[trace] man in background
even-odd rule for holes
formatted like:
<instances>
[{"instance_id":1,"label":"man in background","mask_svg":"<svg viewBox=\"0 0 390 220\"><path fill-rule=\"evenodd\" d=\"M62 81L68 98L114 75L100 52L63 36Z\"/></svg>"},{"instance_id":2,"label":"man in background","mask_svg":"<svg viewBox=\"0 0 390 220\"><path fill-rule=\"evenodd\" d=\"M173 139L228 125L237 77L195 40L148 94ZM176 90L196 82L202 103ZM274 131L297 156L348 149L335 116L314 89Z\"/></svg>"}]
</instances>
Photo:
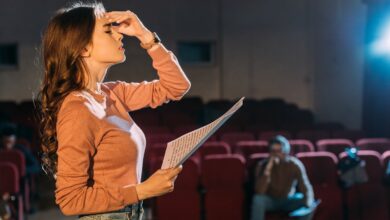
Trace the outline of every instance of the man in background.
<instances>
[{"instance_id":1,"label":"man in background","mask_svg":"<svg viewBox=\"0 0 390 220\"><path fill-rule=\"evenodd\" d=\"M314 199L313 190L308 178L303 164L296 158L289 155L290 149L290 145L287 139L279 135L269 141L269 149L270 153L269 158L259 162L255 172L255 194L253 197L251 220L264 220L266 211L279 211L288 213L303 207L311 207L314 203ZM312 212L308 212L299 218L300 219L308 220L312 218Z\"/></svg>"}]
</instances>

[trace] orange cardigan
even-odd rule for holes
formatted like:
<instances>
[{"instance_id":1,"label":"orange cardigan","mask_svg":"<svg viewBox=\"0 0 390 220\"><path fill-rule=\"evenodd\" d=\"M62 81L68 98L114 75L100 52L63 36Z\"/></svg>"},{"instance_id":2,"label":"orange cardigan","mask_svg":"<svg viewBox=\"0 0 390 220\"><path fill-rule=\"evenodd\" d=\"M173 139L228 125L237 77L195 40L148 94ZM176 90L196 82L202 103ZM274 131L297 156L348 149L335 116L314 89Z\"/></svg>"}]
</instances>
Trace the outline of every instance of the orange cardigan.
<instances>
[{"instance_id":1,"label":"orange cardigan","mask_svg":"<svg viewBox=\"0 0 390 220\"><path fill-rule=\"evenodd\" d=\"M142 165L145 148L145 137L142 131L132 119L127 112L147 107L155 108L171 100L180 100L190 88L190 83L173 53L160 44L155 50L147 50L153 62L153 66L157 71L159 79L150 82L130 83L119 81L105 82L101 84L102 94L83 91L71 92L64 100L58 113L56 126L58 145L58 169L56 177L56 188L55 193L56 201L64 215L74 215L106 212L120 209L127 205L139 202L134 185L140 183L142 172Z\"/></svg>"}]
</instances>

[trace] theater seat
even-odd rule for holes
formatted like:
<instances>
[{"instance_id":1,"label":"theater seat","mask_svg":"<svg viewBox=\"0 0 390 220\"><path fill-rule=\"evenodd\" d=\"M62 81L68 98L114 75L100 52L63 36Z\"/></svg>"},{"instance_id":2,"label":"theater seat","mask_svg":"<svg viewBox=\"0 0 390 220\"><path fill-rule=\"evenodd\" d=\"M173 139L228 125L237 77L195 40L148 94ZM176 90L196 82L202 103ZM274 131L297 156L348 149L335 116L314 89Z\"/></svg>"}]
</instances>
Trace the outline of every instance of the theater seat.
<instances>
[{"instance_id":1,"label":"theater seat","mask_svg":"<svg viewBox=\"0 0 390 220\"><path fill-rule=\"evenodd\" d=\"M314 152L315 150L314 146L311 141L303 139L295 139L289 141L291 147L290 154L290 155L294 155L301 152Z\"/></svg>"},{"instance_id":2,"label":"theater seat","mask_svg":"<svg viewBox=\"0 0 390 220\"><path fill-rule=\"evenodd\" d=\"M211 155L206 157L202 164L201 181L203 187L205 191L204 203L205 211L205 219L239 220L244 218L244 185L246 177L245 160L241 155Z\"/></svg>"},{"instance_id":3,"label":"theater seat","mask_svg":"<svg viewBox=\"0 0 390 220\"><path fill-rule=\"evenodd\" d=\"M30 210L30 185L27 178L26 177L26 163L25 158L22 152L18 150L0 150L0 161L3 162L9 162L15 165L17 165L16 166L18 170L19 178L21 189L22 196L24 204L23 208L24 207L26 211Z\"/></svg>"},{"instance_id":4,"label":"theater seat","mask_svg":"<svg viewBox=\"0 0 390 220\"><path fill-rule=\"evenodd\" d=\"M202 159L209 155L221 155L219 154L226 155L231 154L231 150L229 144L226 143L222 141L209 141L211 142L206 142L200 147L199 152L200 155Z\"/></svg>"},{"instance_id":5,"label":"theater seat","mask_svg":"<svg viewBox=\"0 0 390 220\"><path fill-rule=\"evenodd\" d=\"M358 151L358 156L366 162L366 168L368 176L368 182L366 183L356 185L352 187L347 191L347 195L348 215L350 220L359 219L363 220L380 219L389 219L388 207L388 203L386 195L386 191L383 182L383 175L384 171L381 156L378 152L366 150ZM343 153L339 156L342 158L346 157L346 153Z\"/></svg>"},{"instance_id":6,"label":"theater seat","mask_svg":"<svg viewBox=\"0 0 390 220\"><path fill-rule=\"evenodd\" d=\"M365 138L357 141L356 144L361 150L371 150L376 151L381 154L386 151L389 150L390 150L390 139L386 138Z\"/></svg>"},{"instance_id":7,"label":"theater seat","mask_svg":"<svg viewBox=\"0 0 390 220\"><path fill-rule=\"evenodd\" d=\"M20 173L19 175L18 169L16 165L10 162L8 162L0 161L0 195L5 195L3 194L8 193L16 198L16 200L12 203L16 211L16 219L21 220L25 219L24 218L23 199L21 195L20 185L19 183L19 179Z\"/></svg>"},{"instance_id":8,"label":"theater seat","mask_svg":"<svg viewBox=\"0 0 390 220\"><path fill-rule=\"evenodd\" d=\"M323 140L318 140L316 144L317 146L317 150L319 151L323 151L330 152L337 156L347 148L353 146L354 146L354 144L351 140L345 139L321 139Z\"/></svg>"},{"instance_id":9,"label":"theater seat","mask_svg":"<svg viewBox=\"0 0 390 220\"><path fill-rule=\"evenodd\" d=\"M386 151L381 155L383 156L381 156L385 169L387 168L390 161L390 150Z\"/></svg>"},{"instance_id":10,"label":"theater seat","mask_svg":"<svg viewBox=\"0 0 390 220\"><path fill-rule=\"evenodd\" d=\"M259 140L261 141L242 141L238 142L236 146L235 153L237 153L243 155L246 160L248 160L252 154L261 153L268 153L269 151L268 147L268 143L267 141L263 141Z\"/></svg>"},{"instance_id":11,"label":"theater seat","mask_svg":"<svg viewBox=\"0 0 390 220\"><path fill-rule=\"evenodd\" d=\"M220 140L225 142L228 143L231 147L232 152L236 152L235 147L236 149L236 144L240 141L251 141L255 140L255 136L250 132L228 132L220 135Z\"/></svg>"},{"instance_id":12,"label":"theater seat","mask_svg":"<svg viewBox=\"0 0 390 220\"><path fill-rule=\"evenodd\" d=\"M382 158L385 170L387 173L390 172L390 170L388 170L390 161L390 150L388 151L387 151L382 154ZM387 199L388 205L388 209L390 213L390 185L387 185L387 195L388 201ZM386 184L390 184L390 182L389 182Z\"/></svg>"},{"instance_id":13,"label":"theater seat","mask_svg":"<svg viewBox=\"0 0 390 220\"><path fill-rule=\"evenodd\" d=\"M194 220L201 220L201 203L199 190L200 176L200 168L198 163L195 159L189 158L183 165L183 170L179 175L175 182L175 188L173 192L156 198L154 208L154 216L159 220L183 219ZM159 169L162 163L162 157L160 160L156 160L156 163L152 166L153 171Z\"/></svg>"},{"instance_id":14,"label":"theater seat","mask_svg":"<svg viewBox=\"0 0 390 220\"><path fill-rule=\"evenodd\" d=\"M321 199L321 203L317 209L315 215L315 219L322 220L340 220L343 218L342 205L342 193L338 183L337 167L336 166L337 162L337 158L334 154L327 152L306 152L302 153L297 153L297 158L301 160L305 167L310 181L313 187L315 199Z\"/></svg>"}]
</instances>

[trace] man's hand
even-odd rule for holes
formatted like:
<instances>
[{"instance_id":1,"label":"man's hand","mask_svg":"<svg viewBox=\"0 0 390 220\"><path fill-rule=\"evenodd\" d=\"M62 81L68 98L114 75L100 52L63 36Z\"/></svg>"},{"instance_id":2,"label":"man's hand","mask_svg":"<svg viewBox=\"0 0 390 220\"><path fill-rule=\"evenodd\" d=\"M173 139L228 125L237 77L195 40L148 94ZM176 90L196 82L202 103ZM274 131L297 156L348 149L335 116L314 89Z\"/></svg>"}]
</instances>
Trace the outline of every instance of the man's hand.
<instances>
[{"instance_id":1,"label":"man's hand","mask_svg":"<svg viewBox=\"0 0 390 220\"><path fill-rule=\"evenodd\" d=\"M274 166L275 157L271 156L269 159L269 160L264 171L264 175L269 176L270 176L272 170L273 164Z\"/></svg>"}]
</instances>

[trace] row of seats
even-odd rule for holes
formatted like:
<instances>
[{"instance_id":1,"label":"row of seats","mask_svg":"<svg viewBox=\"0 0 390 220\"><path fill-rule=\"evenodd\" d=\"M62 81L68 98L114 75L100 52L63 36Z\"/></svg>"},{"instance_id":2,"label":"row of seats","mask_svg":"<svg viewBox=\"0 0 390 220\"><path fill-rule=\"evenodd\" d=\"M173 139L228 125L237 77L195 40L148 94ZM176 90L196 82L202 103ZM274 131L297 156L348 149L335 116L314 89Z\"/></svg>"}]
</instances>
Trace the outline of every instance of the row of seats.
<instances>
[{"instance_id":1,"label":"row of seats","mask_svg":"<svg viewBox=\"0 0 390 220\"><path fill-rule=\"evenodd\" d=\"M364 150L374 150L380 153L390 149L390 139L384 138L365 138L357 140L355 143L351 140L347 139L322 139L317 141L315 146L312 141L305 139L290 139L291 151L293 155L300 152L325 151L334 153L336 156L342 152L348 147L355 146L359 149ZM244 132L231 132L220 135L221 136L214 135L207 140L209 142L215 144L208 144L208 146L213 145L216 147L220 144L220 148L230 148L226 150L233 153L239 152L246 155L252 152L264 153L268 151L267 146L269 141L265 140L256 140L252 134ZM158 134L151 134L146 136L147 140L147 151L159 147L164 147L169 142L178 137L176 135L168 133L162 133Z\"/></svg>"},{"instance_id":2,"label":"row of seats","mask_svg":"<svg viewBox=\"0 0 390 220\"><path fill-rule=\"evenodd\" d=\"M250 131L269 130L282 129L294 131L305 129L318 129L330 131L343 129L343 126L337 123L330 123L314 124L314 114L308 110L301 109L294 104L288 103L280 99L273 99L259 100L245 99L245 103L239 111L229 119L229 122L221 128L221 131L241 131L245 130ZM186 97L177 102L171 102L156 109L145 108L134 112L130 112L130 116L134 118L137 124L146 130L151 126L166 126L172 129L183 126L194 127L198 127L214 120L221 115L233 105L235 101L223 100L213 100L206 103L199 97ZM38 150L39 146L38 113L39 102L35 100L31 100L18 103L11 101L0 101L0 122L4 121L16 123L22 126L22 136L27 138L31 143L33 148ZM328 134L322 138L334 137L338 137L337 133L333 136L333 131L332 134Z\"/></svg>"},{"instance_id":3,"label":"row of seats","mask_svg":"<svg viewBox=\"0 0 390 220\"><path fill-rule=\"evenodd\" d=\"M353 143L360 144L366 144L360 140L368 138L362 135L356 135L362 131L337 131L341 134L345 134L344 136L338 135L331 136L329 135L316 135L315 138L313 134L319 134L326 131L310 131L311 135L310 136L309 131L301 131L303 132L296 135L292 135L289 131L262 131L255 133L248 131L225 131L222 126L212 137L211 135L210 140L223 140L229 142L237 142L243 140L268 140L277 135L282 135L288 139L303 139L308 140L314 143L320 140L327 139L347 139ZM184 127L179 127L172 131L167 127L148 127L142 128L147 138L151 136L169 136L173 138L180 136L188 132L195 130L199 128L199 126L182 126ZM370 140L373 141L378 142L378 141L382 143L390 139L385 139L379 140Z\"/></svg>"},{"instance_id":4,"label":"row of seats","mask_svg":"<svg viewBox=\"0 0 390 220\"><path fill-rule=\"evenodd\" d=\"M316 141L321 139L338 138L345 138L354 141L361 139L366 137L365 132L358 130L316 130L308 129L295 131L281 130L265 130L261 127L249 124L244 129L231 125L229 121L227 124L223 126L217 131L217 135L220 136L225 133L245 133L249 134L255 138L263 140L267 140L276 135L276 134L280 134L284 136L289 139L308 139L312 141ZM158 126L141 126L142 130L147 134L168 134L181 135L201 127L200 125L181 125L176 127ZM139 120L135 120L137 124Z\"/></svg>"},{"instance_id":5,"label":"row of seats","mask_svg":"<svg viewBox=\"0 0 390 220\"><path fill-rule=\"evenodd\" d=\"M145 108L131 113L138 121L144 125L170 125L199 124L206 123L221 115L233 105L236 101L224 100L212 100L206 103L199 97L186 97L177 102L170 102L169 105L165 105L153 110ZM311 126L314 122L314 117L312 112L304 109L300 109L297 105L288 103L281 99L272 99L262 100L246 99L243 107L234 116L231 120L236 125L244 125L254 121L258 124L266 124L275 125L283 123L286 124L306 125ZM19 104L12 101L0 101L0 117L11 117L16 120L24 119L27 117L33 117L36 111L36 107L39 103L35 100L25 101Z\"/></svg>"},{"instance_id":6,"label":"row of seats","mask_svg":"<svg viewBox=\"0 0 390 220\"><path fill-rule=\"evenodd\" d=\"M251 136L240 133L234 133L230 134L226 134L218 138L223 141L215 141L216 138L207 141L203 145L196 153L194 156L198 158L202 161L206 156L220 154L228 155L233 153L242 155L247 161L252 154L261 153L267 155L269 150L268 147L268 141L260 140L244 140ZM308 140L289 140L291 147L290 154L295 155L302 152L308 152L321 151L330 152L336 156L343 152L346 148L354 145L352 141L347 139L329 139L325 140L319 140L316 147ZM146 175L150 173L151 161L156 158L163 157L166 149L167 143L177 137L171 134L162 134L158 135L149 135L147 138L147 147L145 153L144 167ZM357 140L356 144L360 150L374 150L381 154L390 149L390 140L383 138L369 138Z\"/></svg>"},{"instance_id":7,"label":"row of seats","mask_svg":"<svg viewBox=\"0 0 390 220\"><path fill-rule=\"evenodd\" d=\"M253 155L247 160L238 154L224 155L209 155L201 162L195 158L191 158L183 165L184 169L176 181L174 192L154 199L153 211L155 219L161 220L170 219L235 219L248 219L249 217L254 180L253 175L254 168L260 160L264 159L268 156L262 153ZM339 185L336 165L339 158L328 152L310 152L298 153L297 157L304 163L309 178L313 187L316 198L322 201L316 212L314 220L362 219L389 219L390 187L386 188L382 181L385 172L383 164L390 160L390 151L386 152L383 159L376 151L360 151L359 156L366 161L366 167L369 177L369 182L357 185L347 190L343 190ZM156 170L161 166L162 158L153 160L152 171ZM272 219L272 215L268 215L267 219ZM342 159L346 155L340 155Z\"/></svg>"}]
</instances>

